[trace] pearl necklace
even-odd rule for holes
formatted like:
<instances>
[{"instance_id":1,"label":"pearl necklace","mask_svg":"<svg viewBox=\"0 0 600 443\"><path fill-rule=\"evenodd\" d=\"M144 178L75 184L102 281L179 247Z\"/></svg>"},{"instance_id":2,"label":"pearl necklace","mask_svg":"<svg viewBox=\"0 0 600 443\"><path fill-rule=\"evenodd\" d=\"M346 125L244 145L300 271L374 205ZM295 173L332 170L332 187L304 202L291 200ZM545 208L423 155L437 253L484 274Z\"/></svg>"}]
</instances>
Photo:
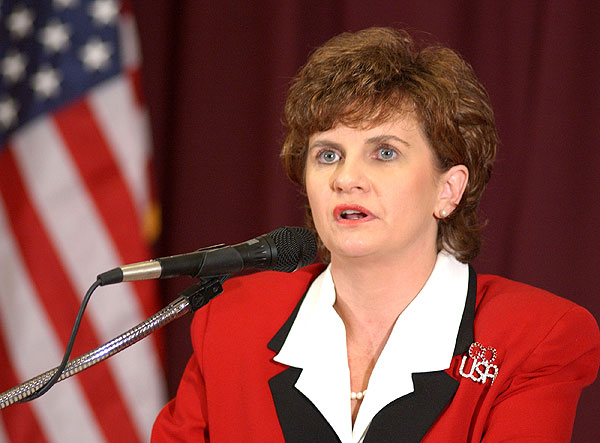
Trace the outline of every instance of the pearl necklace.
<instances>
[{"instance_id":1,"label":"pearl necklace","mask_svg":"<svg viewBox=\"0 0 600 443\"><path fill-rule=\"evenodd\" d=\"M365 395L367 391L366 388L365 390L358 392L351 392L351 400L362 400Z\"/></svg>"}]
</instances>

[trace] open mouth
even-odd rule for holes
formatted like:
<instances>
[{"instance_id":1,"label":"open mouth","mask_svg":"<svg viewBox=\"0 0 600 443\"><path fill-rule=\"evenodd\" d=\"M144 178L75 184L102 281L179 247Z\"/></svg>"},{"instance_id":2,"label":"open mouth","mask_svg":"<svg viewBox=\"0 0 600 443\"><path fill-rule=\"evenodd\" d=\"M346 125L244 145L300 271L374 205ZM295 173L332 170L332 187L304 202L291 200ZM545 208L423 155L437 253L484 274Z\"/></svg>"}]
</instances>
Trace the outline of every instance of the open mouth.
<instances>
[{"instance_id":1,"label":"open mouth","mask_svg":"<svg viewBox=\"0 0 600 443\"><path fill-rule=\"evenodd\" d=\"M333 215L335 219L341 222L345 221L350 223L358 221L365 221L373 219L373 215L365 208L361 206L357 205L342 204L335 207Z\"/></svg>"},{"instance_id":2,"label":"open mouth","mask_svg":"<svg viewBox=\"0 0 600 443\"><path fill-rule=\"evenodd\" d=\"M341 212L340 216L342 219L349 220L359 220L364 218L368 215L358 210L345 210Z\"/></svg>"}]
</instances>

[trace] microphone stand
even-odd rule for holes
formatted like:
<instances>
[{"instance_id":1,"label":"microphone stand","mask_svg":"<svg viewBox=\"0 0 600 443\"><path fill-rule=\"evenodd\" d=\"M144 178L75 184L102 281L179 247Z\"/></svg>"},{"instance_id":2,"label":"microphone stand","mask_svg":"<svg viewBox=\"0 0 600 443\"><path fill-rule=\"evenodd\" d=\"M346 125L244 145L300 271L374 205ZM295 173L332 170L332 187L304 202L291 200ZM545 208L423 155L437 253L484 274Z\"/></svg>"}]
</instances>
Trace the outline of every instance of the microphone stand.
<instances>
[{"instance_id":1,"label":"microphone stand","mask_svg":"<svg viewBox=\"0 0 600 443\"><path fill-rule=\"evenodd\" d=\"M139 341L165 325L189 312L193 312L205 305L213 298L223 292L222 283L229 277L228 275L214 278L205 278L181 292L178 298L161 310L141 323L101 346L75 359L69 361L58 381L62 381L118 353ZM46 383L57 372L58 366L41 374L15 387L0 394L0 410L14 403L25 401Z\"/></svg>"}]
</instances>

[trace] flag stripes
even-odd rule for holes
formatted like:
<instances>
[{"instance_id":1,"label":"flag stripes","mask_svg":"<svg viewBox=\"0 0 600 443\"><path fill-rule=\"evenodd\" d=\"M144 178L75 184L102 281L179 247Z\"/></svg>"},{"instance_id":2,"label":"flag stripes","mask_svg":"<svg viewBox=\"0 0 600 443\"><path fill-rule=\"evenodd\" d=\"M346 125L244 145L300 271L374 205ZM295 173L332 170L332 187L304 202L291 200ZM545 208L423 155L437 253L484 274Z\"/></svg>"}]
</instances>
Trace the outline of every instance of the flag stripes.
<instances>
[{"instance_id":1,"label":"flag stripes","mask_svg":"<svg viewBox=\"0 0 600 443\"><path fill-rule=\"evenodd\" d=\"M38 297L38 301L42 306L58 337L61 349L65 349L71 333L73 322L79 309L80 301L70 283L64 269L55 253L44 229L38 218L25 190L10 150L0 158L0 191L13 198L3 197L13 236L23 256L23 264L27 270ZM123 403L119 390L105 365L100 365L79 379L88 401L96 417L106 436L112 441L127 436L129 441L135 438L134 427L129 418L129 414ZM80 355L102 344L95 335L89 322L84 316L73 351L74 356ZM126 424L118 429L111 423L120 422ZM106 403L112 403L110 410L102 408ZM50 370L49 361L45 368L38 371Z\"/></svg>"},{"instance_id":2,"label":"flag stripes","mask_svg":"<svg viewBox=\"0 0 600 443\"><path fill-rule=\"evenodd\" d=\"M135 166L149 164L148 141L145 137L135 136L136 133L149 134L145 112L137 103L132 90L122 76L107 82L89 94L84 107L92 122L100 127L98 145L102 147L114 168L113 173L119 176L121 190L115 190L106 207L101 211L107 216L116 217L115 223L111 222L108 226L124 231L125 239L121 240L113 234L116 244L121 247L122 263L130 263L145 260L150 254L145 244L141 230L150 202L148 170ZM156 284L152 282L135 282L133 285L138 293L146 318L158 310L157 300L151 294L156 292ZM72 122L61 125L65 132L71 132ZM57 119L63 120L63 112ZM120 205L124 211L116 210ZM126 223L128 229L122 229Z\"/></svg>"},{"instance_id":3,"label":"flag stripes","mask_svg":"<svg viewBox=\"0 0 600 443\"><path fill-rule=\"evenodd\" d=\"M3 417L6 422L12 424L7 429L4 427L3 420L0 420L0 443L12 441L40 442L45 440L44 434L37 421L31 409L31 405L27 403L15 405L3 411ZM0 381L0 388L3 392L19 384L19 382L10 364L11 358L8 353L5 346L5 338L2 330L0 330L0 361L5 362ZM2 233L1 227L0 233Z\"/></svg>"},{"instance_id":4,"label":"flag stripes","mask_svg":"<svg viewBox=\"0 0 600 443\"><path fill-rule=\"evenodd\" d=\"M149 179L150 145L148 120L139 92L139 52L133 17L127 13L115 15L119 38L118 44L110 39L112 24L91 23L90 36L79 24L89 22L87 15L97 0L83 0L66 6L37 9L27 6L36 16L35 27L54 20L71 30L71 41L64 47L74 56L70 63L60 64L67 56L46 60L59 75L58 93L73 98L73 88L90 85L76 100L69 99L33 118L26 108L35 101L40 106L57 102L61 98L56 94L42 103L38 95L14 96L20 107L19 121L10 128L10 137L0 147L0 360L0 387L4 391L59 364L83 296L98 274L119 265L149 259L151 255L141 227L152 201ZM59 383L46 394L33 402L9 406L0 412L0 442L41 441L61 442L148 441L153 421L166 399L156 334L101 363ZM72 357L88 352L136 325L159 309L155 283L135 282L98 289L92 298L82 322ZM99 37L107 48L117 49L106 62L112 64L95 72L83 71L76 46L90 41ZM45 57L42 50L25 54L27 61ZM0 3L0 8L11 10L13 2ZM32 47L40 41L32 29ZM83 61L87 70L93 60ZM28 75L40 67L32 65ZM88 72L89 79L77 77ZM29 77L20 82L29 86Z\"/></svg>"},{"instance_id":5,"label":"flag stripes","mask_svg":"<svg viewBox=\"0 0 600 443\"><path fill-rule=\"evenodd\" d=\"M147 146L150 142L148 136L140 136L135 134L149 134L146 115L138 103L133 90L128 83L126 77L117 77L105 83L102 88L91 92L87 100L90 104L90 110L93 114L94 118L102 128L103 135L108 142L107 146L111 151L120 172L126 182L139 215L142 216L150 201L149 192L149 185L146 171L135 166L141 164L147 164L149 157Z\"/></svg>"},{"instance_id":6,"label":"flag stripes","mask_svg":"<svg viewBox=\"0 0 600 443\"><path fill-rule=\"evenodd\" d=\"M142 260L148 256L148 251L140 241L142 237L137 215L122 175L118 170L103 136L95 124L89 108L84 100L79 100L56 114L54 119L64 144L84 180L90 196L120 255L125 262L134 262ZM84 151L76 148L84 144L89 150Z\"/></svg>"},{"instance_id":7,"label":"flag stripes","mask_svg":"<svg viewBox=\"0 0 600 443\"><path fill-rule=\"evenodd\" d=\"M86 183L57 127L55 120L41 118L32 122L13 137L13 151L36 210L49 233L55 250L63 263L80 299L95 278L96 274L125 262L120 256L111 238L108 227L101 221L104 217L94 202ZM107 361L123 394L127 408L131 411L138 426L149 430L152 419L145 410L154 407L157 412L160 402L156 397L140 404L139 399L154 394L160 398L160 392L153 392L151 381L160 382L160 369L155 351L150 345L151 341L145 340ZM124 332L124 325L132 326L144 320L142 309L131 285L124 284L109 289L110 295L95 296L89 306L86 313L103 343ZM132 370L140 360L145 362L143 370L147 372L148 388L140 383L140 374ZM95 149L88 149L87 156L96 156ZM68 111L64 110L56 118Z\"/></svg>"},{"instance_id":8,"label":"flag stripes","mask_svg":"<svg viewBox=\"0 0 600 443\"><path fill-rule=\"evenodd\" d=\"M48 361L59 363L62 356L63 348L38 299L17 245L14 243L5 212L4 204L0 203L0 250L9 256L2 256L2 266L0 266L0 279L6 292L0 299L0 320L2 324L9 361L19 378L29 378L49 369ZM31 403L36 419L50 441L70 441L69 436L77 435L89 442L103 441L103 437L78 382L72 383L63 382L58 384L52 392ZM66 415L56 406L56 402L67 405L71 415ZM13 428L13 432L18 432L11 422L5 421L5 426Z\"/></svg>"}]
</instances>

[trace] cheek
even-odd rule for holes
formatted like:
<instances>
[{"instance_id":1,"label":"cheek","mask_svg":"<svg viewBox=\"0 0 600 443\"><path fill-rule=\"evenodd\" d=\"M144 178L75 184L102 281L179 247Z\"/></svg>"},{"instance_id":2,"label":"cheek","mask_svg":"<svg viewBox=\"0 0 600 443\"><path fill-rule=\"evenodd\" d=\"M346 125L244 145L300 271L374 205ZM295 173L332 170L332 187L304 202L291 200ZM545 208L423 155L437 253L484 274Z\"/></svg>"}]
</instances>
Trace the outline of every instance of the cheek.
<instances>
[{"instance_id":1,"label":"cheek","mask_svg":"<svg viewBox=\"0 0 600 443\"><path fill-rule=\"evenodd\" d=\"M312 214L314 219L316 223L322 216L323 209L325 205L324 196L322 195L322 191L317 190L319 189L311 188L307 187L307 193L308 203L311 209Z\"/></svg>"},{"instance_id":2,"label":"cheek","mask_svg":"<svg viewBox=\"0 0 600 443\"><path fill-rule=\"evenodd\" d=\"M430 175L425 170L423 174L416 174L408 180L406 176L394 182L388 184L388 189L394 189L394 192L389 193L392 210L399 216L417 216L417 214L423 214L427 216L433 212L437 199L438 191ZM397 183L401 183L400 187Z\"/></svg>"},{"instance_id":3,"label":"cheek","mask_svg":"<svg viewBox=\"0 0 600 443\"><path fill-rule=\"evenodd\" d=\"M327 217L327 213L328 203L330 199L330 196L328 192L329 188L318 175L307 174L306 185L306 191L309 207L310 205L313 220L316 228L319 230L323 227Z\"/></svg>"},{"instance_id":4,"label":"cheek","mask_svg":"<svg viewBox=\"0 0 600 443\"><path fill-rule=\"evenodd\" d=\"M316 199L315 195L316 191L316 187L314 183L314 181L311 175L310 174L306 174L305 179L305 188L308 201L311 207L313 206L313 203Z\"/></svg>"},{"instance_id":5,"label":"cheek","mask_svg":"<svg viewBox=\"0 0 600 443\"><path fill-rule=\"evenodd\" d=\"M305 186L308 199L311 206L320 204L324 197L328 188L323 176L312 171L307 171L305 179Z\"/></svg>"}]
</instances>

